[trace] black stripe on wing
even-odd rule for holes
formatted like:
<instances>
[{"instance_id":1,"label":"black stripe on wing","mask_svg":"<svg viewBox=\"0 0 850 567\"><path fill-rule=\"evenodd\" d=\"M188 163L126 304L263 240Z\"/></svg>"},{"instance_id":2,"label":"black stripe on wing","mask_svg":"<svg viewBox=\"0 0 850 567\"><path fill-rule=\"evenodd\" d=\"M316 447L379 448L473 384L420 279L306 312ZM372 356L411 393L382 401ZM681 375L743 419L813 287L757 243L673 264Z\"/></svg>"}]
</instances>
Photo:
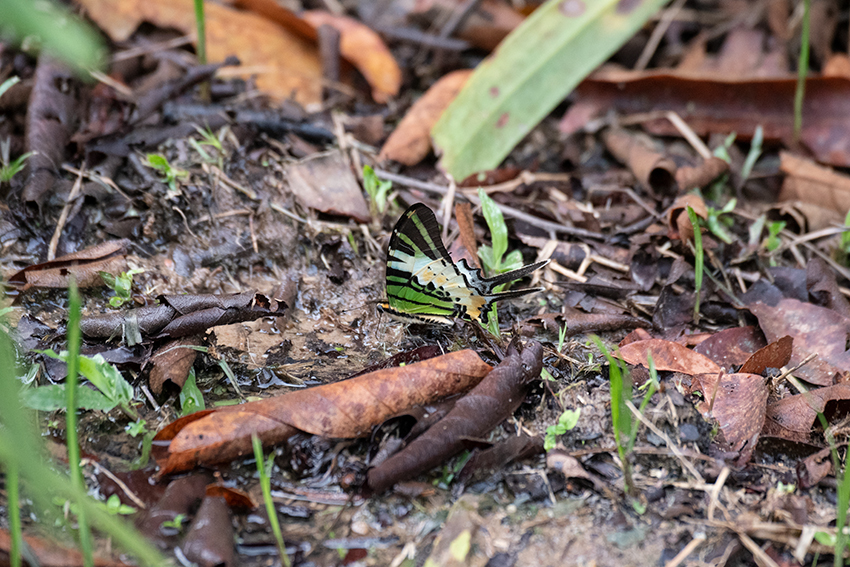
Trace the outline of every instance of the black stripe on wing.
<instances>
[{"instance_id":1,"label":"black stripe on wing","mask_svg":"<svg viewBox=\"0 0 850 567\"><path fill-rule=\"evenodd\" d=\"M440 229L433 211L423 203L416 203L408 208L394 227L389 247L390 255L395 249L411 256L417 256L417 251L433 260L441 259L453 263L441 239Z\"/></svg>"}]
</instances>

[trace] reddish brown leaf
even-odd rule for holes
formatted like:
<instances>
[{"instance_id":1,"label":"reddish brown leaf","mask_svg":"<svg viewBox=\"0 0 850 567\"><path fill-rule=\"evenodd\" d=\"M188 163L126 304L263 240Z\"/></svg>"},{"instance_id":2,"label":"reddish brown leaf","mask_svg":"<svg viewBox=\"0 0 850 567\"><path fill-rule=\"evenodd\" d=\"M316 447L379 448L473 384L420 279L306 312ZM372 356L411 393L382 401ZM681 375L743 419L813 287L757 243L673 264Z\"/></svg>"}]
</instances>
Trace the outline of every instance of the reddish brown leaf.
<instances>
[{"instance_id":1,"label":"reddish brown leaf","mask_svg":"<svg viewBox=\"0 0 850 567\"><path fill-rule=\"evenodd\" d=\"M827 447L822 450L803 459L798 463L797 470L800 481L801 488L806 489L810 488L816 485L824 478L832 472L833 465L831 455L831 448Z\"/></svg>"},{"instance_id":2,"label":"reddish brown leaf","mask_svg":"<svg viewBox=\"0 0 850 567\"><path fill-rule=\"evenodd\" d=\"M696 346L694 351L706 356L723 368L729 369L734 365L742 365L756 351L766 345L763 334L753 326L735 327L717 332Z\"/></svg>"},{"instance_id":3,"label":"reddish brown leaf","mask_svg":"<svg viewBox=\"0 0 850 567\"><path fill-rule=\"evenodd\" d=\"M702 188L707 186L716 179L725 173L729 171L729 163L722 159L717 157L712 156L695 166L683 166L678 168L675 173L675 178L680 191L689 191L695 188Z\"/></svg>"},{"instance_id":4,"label":"reddish brown leaf","mask_svg":"<svg viewBox=\"0 0 850 567\"><path fill-rule=\"evenodd\" d=\"M210 61L223 61L226 57L236 54L245 70L234 69L232 73L247 77L253 76L258 88L278 101L293 97L302 104L321 102L321 66L315 45L301 36L257 14L241 11L216 3L206 3L205 8L207 56ZM162 27L175 28L184 33L194 33L196 28L194 9L191 3L168 0L80 0L80 4L87 9L89 16L115 41L125 41L142 22L146 21Z\"/></svg>"},{"instance_id":5,"label":"reddish brown leaf","mask_svg":"<svg viewBox=\"0 0 850 567\"><path fill-rule=\"evenodd\" d=\"M677 75L668 71L638 72L603 69L579 85L576 90L576 111L567 112L562 122L562 130L568 131L582 125L574 113L581 111L584 117L589 116L587 105L592 104L597 111L615 111L626 114L660 111L673 111L679 114L698 135L705 136L714 133L724 134L733 131L744 137L751 137L757 126L763 126L765 141L782 141L793 145L793 104L797 78L730 80ZM850 80L836 77L812 77L807 79L803 116L802 141L814 154L818 161L844 167L850 166L850 137L845 135L850 128L845 122L850 113ZM666 118L645 122L645 127L653 133L661 135L676 135L680 134Z\"/></svg>"},{"instance_id":6,"label":"reddish brown leaf","mask_svg":"<svg viewBox=\"0 0 850 567\"><path fill-rule=\"evenodd\" d=\"M660 339L650 339L630 343L620 348L617 356L629 364L648 366L648 354L651 353L656 369L660 371L668 371L679 372L691 375L700 374L717 374L722 370L718 365L708 358L677 343Z\"/></svg>"},{"instance_id":7,"label":"reddish brown leaf","mask_svg":"<svg viewBox=\"0 0 850 567\"><path fill-rule=\"evenodd\" d=\"M734 374L707 374L699 376L704 400L698 407L705 417L712 417L716 419L728 449L740 453L737 463L741 465L745 464L751 456L764 425L768 392L766 381L763 377L753 374L736 373Z\"/></svg>"},{"instance_id":8,"label":"reddish brown leaf","mask_svg":"<svg viewBox=\"0 0 850 567\"><path fill-rule=\"evenodd\" d=\"M850 333L850 321L835 311L793 299L783 299L774 306L757 303L748 306L751 312L758 317L760 325L768 341L774 342L787 334L793 338L793 350L790 365L796 365L803 361L810 353L817 353L818 357L795 372L797 376L811 383L824 386L833 384L835 376L850 373L850 357L845 350L847 338Z\"/></svg>"},{"instance_id":9,"label":"reddish brown leaf","mask_svg":"<svg viewBox=\"0 0 850 567\"><path fill-rule=\"evenodd\" d=\"M392 160L408 165L415 165L427 156L431 148L431 130L446 108L455 98L472 72L471 70L459 70L448 74L432 85L424 95L414 103L384 144L379 155L379 161Z\"/></svg>"},{"instance_id":10,"label":"reddish brown leaf","mask_svg":"<svg viewBox=\"0 0 850 567\"><path fill-rule=\"evenodd\" d=\"M305 206L329 214L351 217L359 222L368 222L371 218L368 206L358 183L340 151L332 151L307 160L290 165L287 170L290 191Z\"/></svg>"},{"instance_id":11,"label":"reddish brown leaf","mask_svg":"<svg viewBox=\"0 0 850 567\"><path fill-rule=\"evenodd\" d=\"M704 201L699 195L693 194L687 194L679 197L670 208L668 216L669 236L673 239L680 239L684 241L689 241L693 239L694 233L694 229L687 212L687 207L691 207L699 218L706 219L708 215L708 211Z\"/></svg>"},{"instance_id":12,"label":"reddish brown leaf","mask_svg":"<svg viewBox=\"0 0 850 567\"><path fill-rule=\"evenodd\" d=\"M13 275L9 279L9 284L23 284L24 290L34 287L63 288L68 287L71 275L75 278L79 287L92 287L106 285L98 272L103 271L116 275L126 270L125 256L129 240L116 240L102 243L80 251L60 257L50 261L26 267Z\"/></svg>"},{"instance_id":13,"label":"reddish brown leaf","mask_svg":"<svg viewBox=\"0 0 850 567\"><path fill-rule=\"evenodd\" d=\"M841 292L836 277L836 272L821 258L817 256L810 259L806 267L806 287L814 303L833 310L850 320L850 304L847 299Z\"/></svg>"},{"instance_id":14,"label":"reddish brown leaf","mask_svg":"<svg viewBox=\"0 0 850 567\"><path fill-rule=\"evenodd\" d=\"M590 481L598 491L607 494L613 492L600 477L592 473L588 472L576 458L569 455L562 450L556 449L547 454L546 462L547 468L560 472L567 478L580 478Z\"/></svg>"},{"instance_id":15,"label":"reddish brown leaf","mask_svg":"<svg viewBox=\"0 0 850 567\"><path fill-rule=\"evenodd\" d=\"M836 172L830 168L819 165L808 159L795 156L787 152L780 152L780 170L786 174L783 181L782 190L779 196L779 201L799 201L810 203L836 211L843 215L850 207L850 177Z\"/></svg>"},{"instance_id":16,"label":"reddish brown leaf","mask_svg":"<svg viewBox=\"0 0 850 567\"><path fill-rule=\"evenodd\" d=\"M368 486L377 493L383 492L397 482L411 478L438 465L463 450L465 439L482 437L514 412L525 398L525 389L532 379L539 377L542 366L542 346L535 341L529 341L521 354L511 347L503 361L495 368L471 391L459 400L447 415L401 451L368 472Z\"/></svg>"},{"instance_id":17,"label":"reddish brown leaf","mask_svg":"<svg viewBox=\"0 0 850 567\"><path fill-rule=\"evenodd\" d=\"M155 353L150 359L151 369L149 379L149 384L153 392L158 395L162 392L163 385L167 382L174 384L178 389L182 389L190 369L194 363L198 352L190 346L200 346L201 342L198 338L191 337L168 342Z\"/></svg>"},{"instance_id":18,"label":"reddish brown leaf","mask_svg":"<svg viewBox=\"0 0 850 567\"><path fill-rule=\"evenodd\" d=\"M372 96L375 101L382 104L398 94L402 79L401 70L391 53L379 35L362 23L349 17L335 15L328 12L316 10L309 10L302 13L302 17L316 29L323 25L328 25L340 31L340 54L357 68L372 87Z\"/></svg>"},{"instance_id":19,"label":"reddish brown leaf","mask_svg":"<svg viewBox=\"0 0 850 567\"><path fill-rule=\"evenodd\" d=\"M76 549L63 546L57 543L33 536L24 535L23 539L32 551L41 567L83 567L85 563L81 552ZM0 528L0 565L10 565L9 557L11 546L11 536L7 530ZM93 564L97 567L126 567L127 563L122 561L109 559L99 555L95 555Z\"/></svg>"},{"instance_id":20,"label":"reddish brown leaf","mask_svg":"<svg viewBox=\"0 0 850 567\"><path fill-rule=\"evenodd\" d=\"M161 467L161 474L186 470L200 464L228 461L252 452L251 435L255 432L267 446L282 442L299 430L328 437L342 438L359 437L388 418L409 407L426 404L450 394L465 391L479 381L492 368L470 350L463 350L403 367L381 370L352 379L240 405L199 412L177 420L159 432L155 441L172 441L165 452L155 456Z\"/></svg>"},{"instance_id":21,"label":"reddish brown leaf","mask_svg":"<svg viewBox=\"0 0 850 567\"><path fill-rule=\"evenodd\" d=\"M785 336L757 351L743 364L739 371L741 373L746 373L762 375L767 368L780 368L788 364L791 359L793 340L790 336Z\"/></svg>"},{"instance_id":22,"label":"reddish brown leaf","mask_svg":"<svg viewBox=\"0 0 850 567\"><path fill-rule=\"evenodd\" d=\"M837 384L823 388L813 389L808 392L788 397L770 405L767 409L767 418L764 429L764 434L788 439L801 442L809 442L812 428L818 412L823 412L827 402L835 400L850 400L850 384Z\"/></svg>"}]
</instances>

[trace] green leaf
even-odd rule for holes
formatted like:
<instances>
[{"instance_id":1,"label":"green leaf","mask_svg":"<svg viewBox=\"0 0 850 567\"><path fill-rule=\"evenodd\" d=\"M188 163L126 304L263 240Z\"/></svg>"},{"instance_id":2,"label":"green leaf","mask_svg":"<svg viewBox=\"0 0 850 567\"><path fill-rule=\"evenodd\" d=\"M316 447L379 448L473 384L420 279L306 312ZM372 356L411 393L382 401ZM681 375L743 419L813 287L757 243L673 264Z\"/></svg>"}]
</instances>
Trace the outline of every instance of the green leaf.
<instances>
[{"instance_id":1,"label":"green leaf","mask_svg":"<svg viewBox=\"0 0 850 567\"><path fill-rule=\"evenodd\" d=\"M118 404L127 405L133 401L133 388L115 367L104 359L102 355L98 354L93 357L79 356L79 372L103 393L113 403L113 407ZM68 354L66 350L58 354L49 349L41 352L47 356L67 362Z\"/></svg>"},{"instance_id":2,"label":"green leaf","mask_svg":"<svg viewBox=\"0 0 850 567\"><path fill-rule=\"evenodd\" d=\"M477 193L481 202L482 211L491 234L492 247L493 269L496 272L502 272L502 258L507 250L508 238L507 227L505 223L503 214L493 199L488 196L480 187Z\"/></svg>"},{"instance_id":3,"label":"green leaf","mask_svg":"<svg viewBox=\"0 0 850 567\"><path fill-rule=\"evenodd\" d=\"M66 408L66 400L65 385L48 385L35 388L26 389L21 392L21 401L24 406L40 411L54 411ZM77 407L88 410L96 410L109 411L118 405L109 399L101 393L86 387L77 387Z\"/></svg>"},{"instance_id":4,"label":"green leaf","mask_svg":"<svg viewBox=\"0 0 850 567\"><path fill-rule=\"evenodd\" d=\"M592 1L548 0L531 15L502 42L495 54L480 64L457 97L444 113L432 131L435 145L442 153L441 166L459 182L474 173L495 168L520 140L560 103L576 85L632 37L668 0L650 0L626 2L622 0L596 0Z\"/></svg>"},{"instance_id":5,"label":"green leaf","mask_svg":"<svg viewBox=\"0 0 850 567\"><path fill-rule=\"evenodd\" d=\"M179 396L181 407L181 417L205 409L205 403L201 392L196 384L195 369L191 368L187 379L184 384Z\"/></svg>"},{"instance_id":6,"label":"green leaf","mask_svg":"<svg viewBox=\"0 0 850 567\"><path fill-rule=\"evenodd\" d=\"M2 27L20 41L25 38L34 39L48 52L79 69L92 68L102 68L105 61L105 51L102 40L94 28L86 23L56 2L49 2L30 0L0 0L0 12L3 16Z\"/></svg>"}]
</instances>

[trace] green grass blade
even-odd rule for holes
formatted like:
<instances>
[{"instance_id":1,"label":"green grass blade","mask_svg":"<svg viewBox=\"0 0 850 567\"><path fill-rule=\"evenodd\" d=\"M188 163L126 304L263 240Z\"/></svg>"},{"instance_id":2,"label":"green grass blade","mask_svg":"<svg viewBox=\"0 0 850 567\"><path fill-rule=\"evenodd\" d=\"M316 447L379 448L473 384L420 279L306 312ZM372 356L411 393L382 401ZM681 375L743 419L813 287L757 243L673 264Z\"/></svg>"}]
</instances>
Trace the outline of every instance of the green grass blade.
<instances>
[{"instance_id":1,"label":"green grass blade","mask_svg":"<svg viewBox=\"0 0 850 567\"><path fill-rule=\"evenodd\" d=\"M441 164L455 179L461 180L474 173L495 168L520 140L534 128L574 87L629 39L667 0L636 0L630 3L619 0L548 0L507 37L492 56L480 64L457 98L446 110L432 131L436 148L443 153Z\"/></svg>"},{"instance_id":2,"label":"green grass blade","mask_svg":"<svg viewBox=\"0 0 850 567\"><path fill-rule=\"evenodd\" d=\"M71 278L69 289L69 317L67 327L68 350L66 388L66 443L67 447L71 482L76 489L83 490L85 486L80 465L80 449L77 436L77 389L80 360L79 353L81 341L80 321L81 315L81 303L75 279ZM94 566L93 551L90 531L85 510L81 508L78 514L80 545L86 567Z\"/></svg>"},{"instance_id":3,"label":"green grass blade","mask_svg":"<svg viewBox=\"0 0 850 567\"><path fill-rule=\"evenodd\" d=\"M22 563L22 532L20 510L19 485L19 477L17 467L13 465L7 467L6 474L7 506L11 539L10 553L11 567L21 567Z\"/></svg>"}]
</instances>

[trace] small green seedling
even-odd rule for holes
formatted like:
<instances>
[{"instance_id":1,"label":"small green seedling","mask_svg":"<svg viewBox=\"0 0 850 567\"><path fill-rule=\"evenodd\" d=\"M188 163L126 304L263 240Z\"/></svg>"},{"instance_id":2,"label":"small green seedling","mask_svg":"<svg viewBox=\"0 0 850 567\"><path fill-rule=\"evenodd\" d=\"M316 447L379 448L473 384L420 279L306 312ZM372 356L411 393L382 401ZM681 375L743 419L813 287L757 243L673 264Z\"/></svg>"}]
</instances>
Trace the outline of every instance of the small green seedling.
<instances>
[{"instance_id":1,"label":"small green seedling","mask_svg":"<svg viewBox=\"0 0 850 567\"><path fill-rule=\"evenodd\" d=\"M201 392L196 384L196 376L194 368L190 368L188 376L181 390L179 397L181 408L180 416L184 416L205 409L205 403Z\"/></svg>"},{"instance_id":2,"label":"small green seedling","mask_svg":"<svg viewBox=\"0 0 850 567\"><path fill-rule=\"evenodd\" d=\"M453 464L449 464L443 465L441 477L435 478L432 482L433 485L445 489L449 488L454 479L460 472L473 454L469 451L465 451L460 454Z\"/></svg>"},{"instance_id":3,"label":"small green seedling","mask_svg":"<svg viewBox=\"0 0 850 567\"><path fill-rule=\"evenodd\" d=\"M768 237L764 240L763 245L768 252L772 252L778 248L781 244L781 240L778 236L786 226L786 221L775 221L767 224L768 232Z\"/></svg>"},{"instance_id":4,"label":"small green seedling","mask_svg":"<svg viewBox=\"0 0 850 567\"><path fill-rule=\"evenodd\" d=\"M704 253L702 243L701 224L699 219L692 207L688 206L687 213L694 230L695 275L695 300L693 316L695 322L699 322L700 300L701 290L703 278L704 260Z\"/></svg>"},{"instance_id":5,"label":"small green seedling","mask_svg":"<svg viewBox=\"0 0 850 567\"><path fill-rule=\"evenodd\" d=\"M269 454L268 461L264 461L262 443L256 434L252 434L252 444L264 502L272 531L276 541L282 563L286 567L290 567L291 564L287 553L285 544L280 527L276 509L275 509L271 494L269 471L273 470L274 460L274 453Z\"/></svg>"},{"instance_id":6,"label":"small green seedling","mask_svg":"<svg viewBox=\"0 0 850 567\"><path fill-rule=\"evenodd\" d=\"M387 206L387 199L392 187L392 182L387 180L382 180L378 178L372 167L367 165L363 167L363 180L364 188L369 196L371 201L374 205L379 213L383 214Z\"/></svg>"},{"instance_id":7,"label":"small green seedling","mask_svg":"<svg viewBox=\"0 0 850 567\"><path fill-rule=\"evenodd\" d=\"M109 303L113 308L119 308L125 303L131 301L131 294L133 282L133 276L145 272L141 269L131 269L116 276L108 272L100 271L98 273L108 287L114 291L116 295L110 298Z\"/></svg>"},{"instance_id":8,"label":"small green seedling","mask_svg":"<svg viewBox=\"0 0 850 567\"><path fill-rule=\"evenodd\" d=\"M187 516L184 514L178 514L171 520L165 520L160 524L160 528L169 531L173 531L174 535L181 532L185 523L187 520Z\"/></svg>"},{"instance_id":9,"label":"small green seedling","mask_svg":"<svg viewBox=\"0 0 850 567\"><path fill-rule=\"evenodd\" d=\"M223 170L224 150L222 142L216 134L207 125L204 129L196 125L195 127L201 139L199 141L189 137L189 142L204 162L217 165L220 170ZM217 156L213 157L203 146L209 147L215 150Z\"/></svg>"},{"instance_id":10,"label":"small green seedling","mask_svg":"<svg viewBox=\"0 0 850 567\"><path fill-rule=\"evenodd\" d=\"M840 244L838 249L836 252L837 258L840 263L844 265L850 264L850 211L848 211L844 221L844 232L841 233L840 240Z\"/></svg>"},{"instance_id":11,"label":"small green seedling","mask_svg":"<svg viewBox=\"0 0 850 567\"><path fill-rule=\"evenodd\" d=\"M544 443L544 450L547 452L554 448L557 442L558 437L575 428L578 422L581 412L579 408L575 410L565 410L559 418L557 424L547 427Z\"/></svg>"},{"instance_id":12,"label":"small green seedling","mask_svg":"<svg viewBox=\"0 0 850 567\"><path fill-rule=\"evenodd\" d=\"M487 273L491 275L508 272L522 267L523 263L522 253L516 249L506 256L508 241L508 230L502 213L495 201L486 194L483 189L479 188L478 194L481 204L483 215L490 231L492 246L483 245L479 247L478 254ZM493 303L488 321L488 330L496 337L500 336L499 329L497 306ZM495 287L496 292L503 291L506 285Z\"/></svg>"},{"instance_id":13,"label":"small green seedling","mask_svg":"<svg viewBox=\"0 0 850 567\"><path fill-rule=\"evenodd\" d=\"M764 137L762 125L758 125L755 130L751 142L749 151L741 170L741 174L742 182L745 182L750 176L758 159L761 155L763 150L763 143Z\"/></svg>"},{"instance_id":14,"label":"small green seedling","mask_svg":"<svg viewBox=\"0 0 850 567\"><path fill-rule=\"evenodd\" d=\"M716 236L720 240L727 244L731 244L735 241L728 229L735 223L730 214L733 211L738 201L734 198L729 200L725 206L720 209L716 209L712 207L707 207L707 212L706 225L710 232Z\"/></svg>"},{"instance_id":15,"label":"small green seedling","mask_svg":"<svg viewBox=\"0 0 850 567\"><path fill-rule=\"evenodd\" d=\"M0 183L9 183L14 177L14 176L24 169L26 160L34 154L34 152L27 152L14 159L10 159L10 154L11 138L5 140L0 142Z\"/></svg>"},{"instance_id":16,"label":"small green seedling","mask_svg":"<svg viewBox=\"0 0 850 567\"><path fill-rule=\"evenodd\" d=\"M149 167L153 168L161 173L169 189L168 197L179 196L180 192L177 185L177 181L188 177L189 173L171 165L164 156L157 154L148 154L147 157Z\"/></svg>"}]
</instances>

